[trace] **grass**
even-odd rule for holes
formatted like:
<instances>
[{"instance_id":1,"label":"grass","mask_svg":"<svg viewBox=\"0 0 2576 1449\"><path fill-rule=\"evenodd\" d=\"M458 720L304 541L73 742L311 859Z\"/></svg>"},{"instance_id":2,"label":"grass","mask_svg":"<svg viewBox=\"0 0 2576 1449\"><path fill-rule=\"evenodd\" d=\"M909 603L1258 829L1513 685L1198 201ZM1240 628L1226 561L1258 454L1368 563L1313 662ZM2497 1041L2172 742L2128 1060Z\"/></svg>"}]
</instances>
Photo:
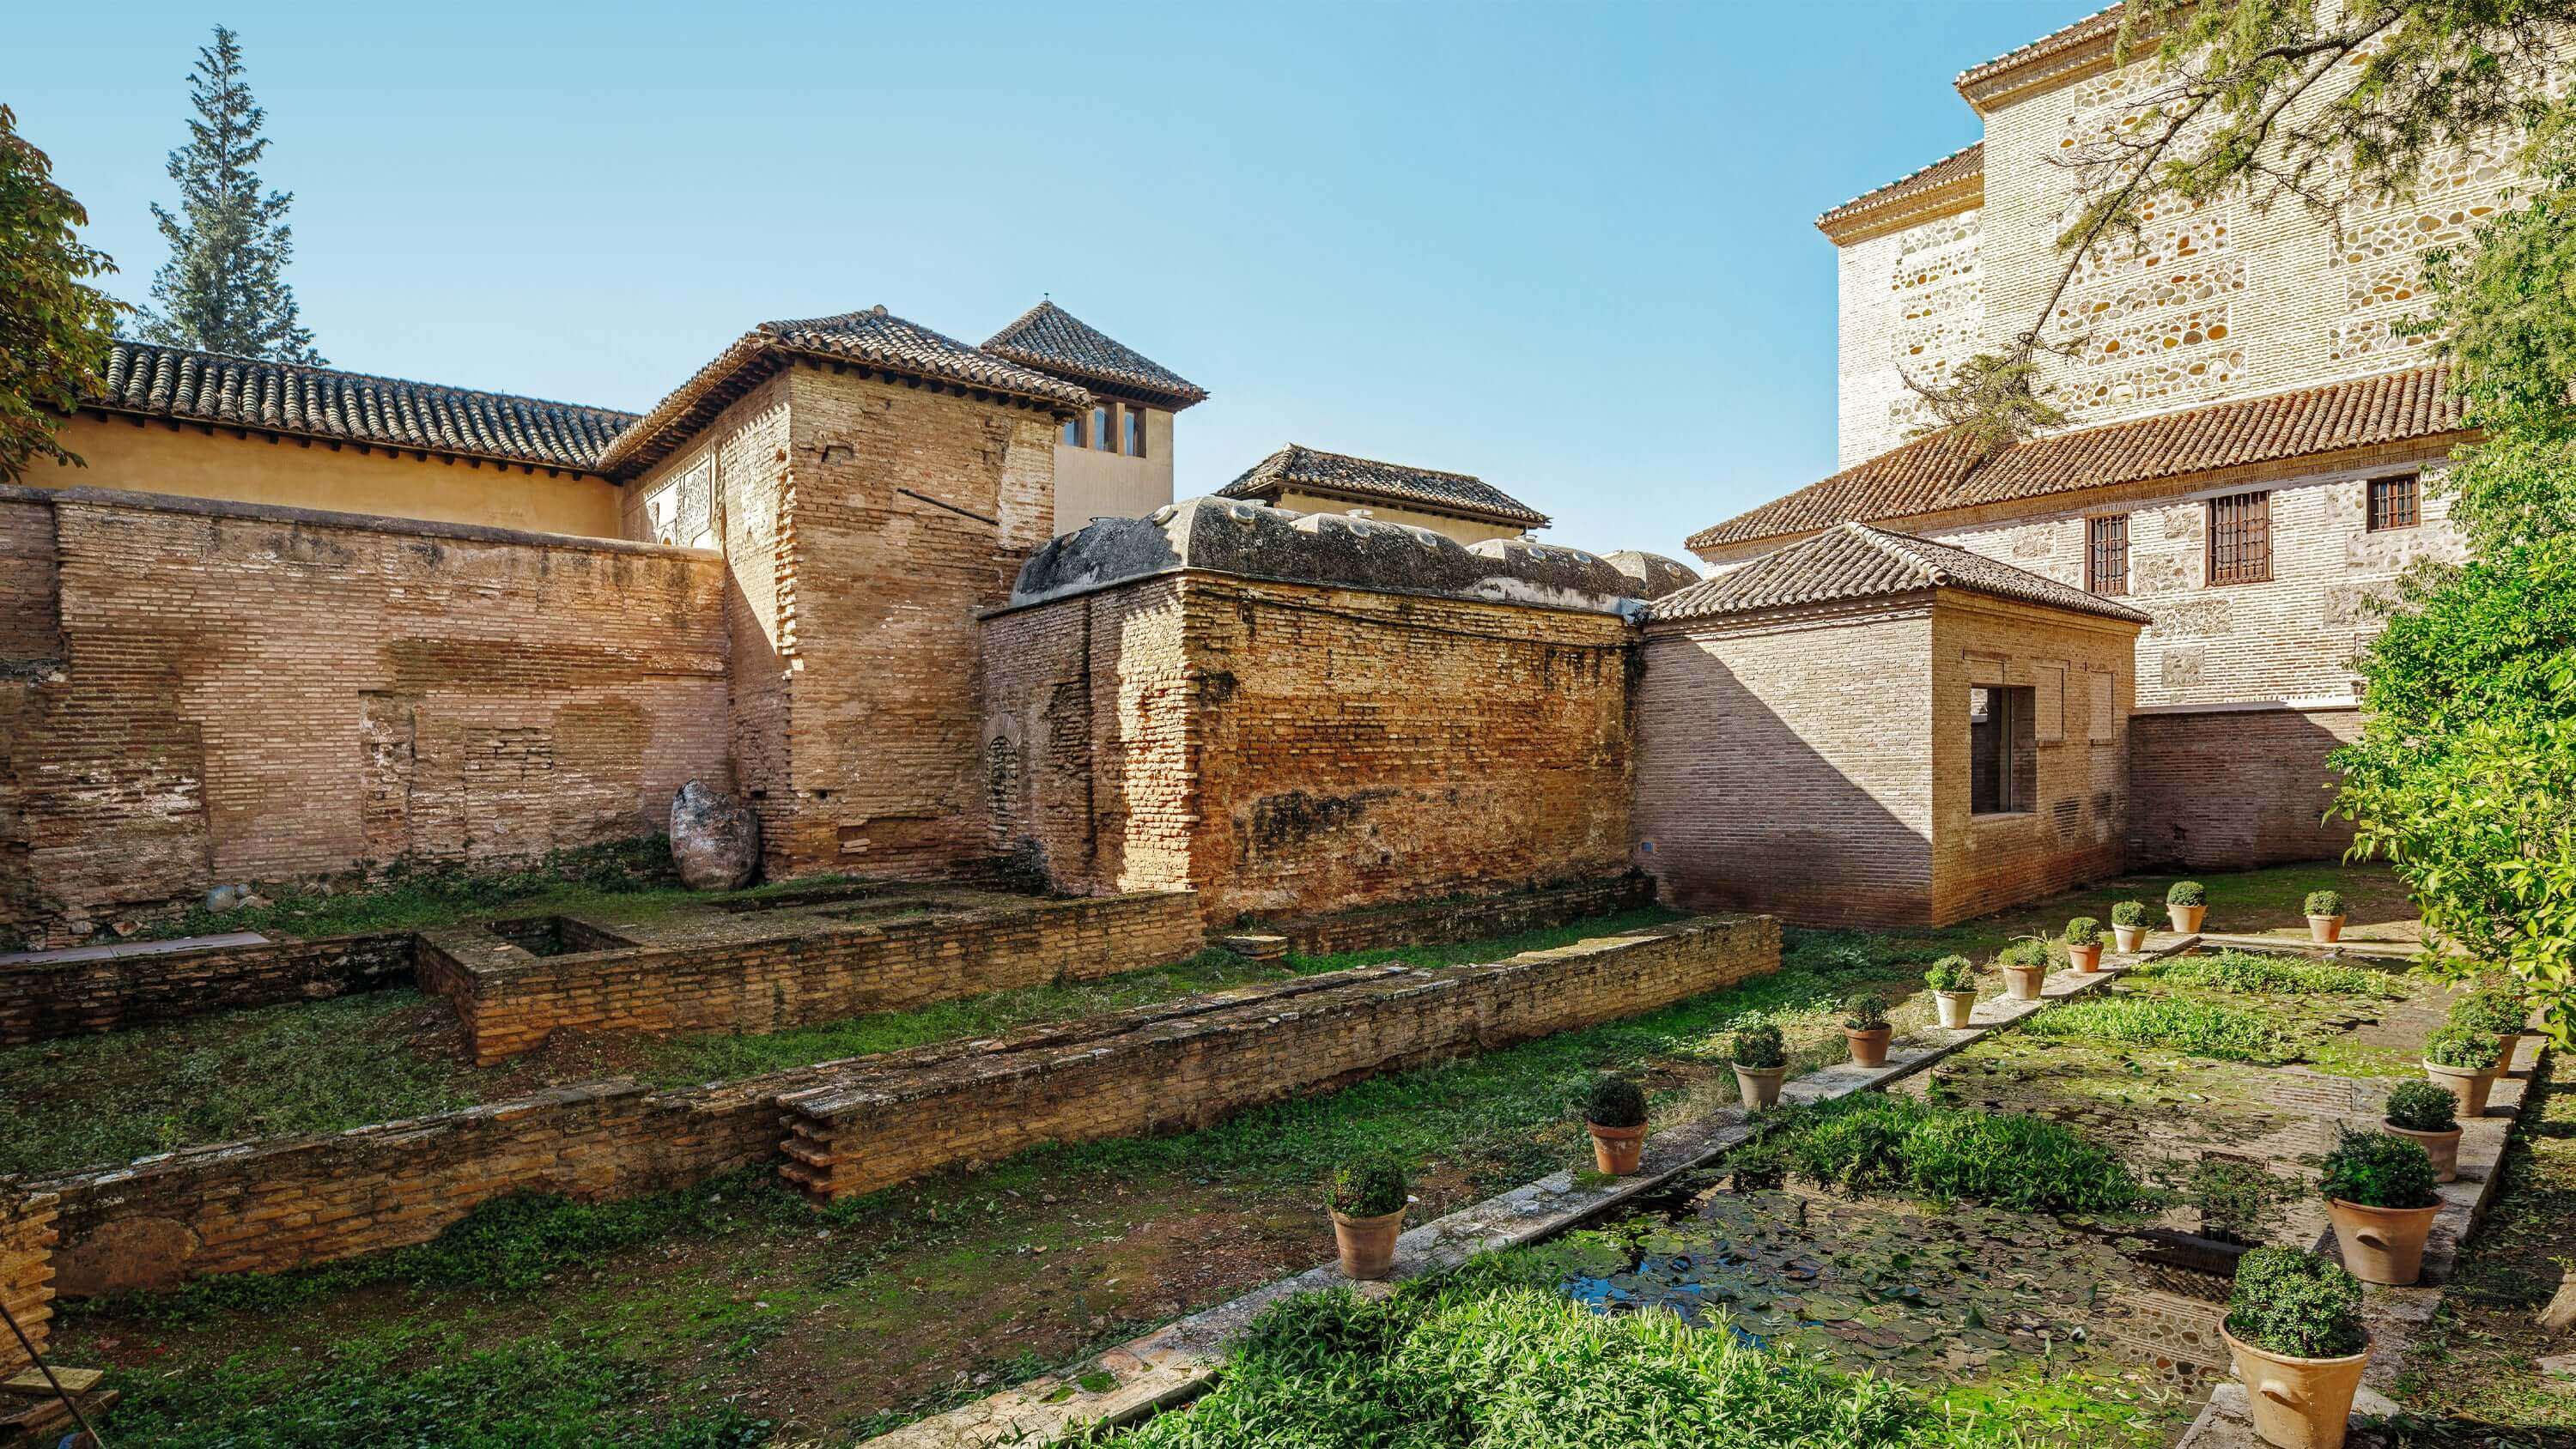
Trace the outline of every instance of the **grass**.
<instances>
[{"instance_id":1,"label":"grass","mask_svg":"<svg viewBox=\"0 0 2576 1449\"><path fill-rule=\"evenodd\" d=\"M1779 1168L1850 1193L1898 1192L1938 1202L1966 1201L2026 1212L2129 1213L2158 1207L2158 1198L2113 1154L2061 1124L2033 1116L1970 1111L1904 1096L1862 1093L1795 1110L1788 1119L1733 1159L1740 1175Z\"/></svg>"},{"instance_id":2,"label":"grass","mask_svg":"<svg viewBox=\"0 0 2576 1449\"><path fill-rule=\"evenodd\" d=\"M2331 994L2396 999L2408 995L2406 988L2386 972L2332 962L2238 950L2226 950L2211 954L2180 957L2155 965L2152 975L2172 985L2241 993L2294 995Z\"/></svg>"},{"instance_id":3,"label":"grass","mask_svg":"<svg viewBox=\"0 0 2576 1449\"><path fill-rule=\"evenodd\" d=\"M2300 1038L2261 1012L2188 998L2140 996L2124 996L2076 1001L2033 1016L2021 1029L2043 1038L2077 1038L2128 1046L2159 1047L2214 1059L2261 1064L2278 1064L2298 1059L2304 1048Z\"/></svg>"}]
</instances>

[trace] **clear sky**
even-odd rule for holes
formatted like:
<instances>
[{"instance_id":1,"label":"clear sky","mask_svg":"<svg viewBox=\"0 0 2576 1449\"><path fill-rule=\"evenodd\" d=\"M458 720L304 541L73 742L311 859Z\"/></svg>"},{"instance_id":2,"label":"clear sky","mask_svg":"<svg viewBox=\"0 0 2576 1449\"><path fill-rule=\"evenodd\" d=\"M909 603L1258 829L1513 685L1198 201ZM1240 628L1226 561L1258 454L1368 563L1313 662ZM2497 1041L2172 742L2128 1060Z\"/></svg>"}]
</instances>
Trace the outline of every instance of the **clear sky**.
<instances>
[{"instance_id":1,"label":"clear sky","mask_svg":"<svg viewBox=\"0 0 2576 1449\"><path fill-rule=\"evenodd\" d=\"M113 7L13 6L0 47L0 94L94 218L89 237L122 265L111 289L139 302L164 255L147 204L174 201L164 155L185 139L186 72L216 19L237 28L273 141L264 180L295 193L293 285L325 356L342 368L643 410L753 323L875 305L974 343L1045 295L1214 394L1178 420L1179 493L1209 492L1285 441L1479 475L1555 517L1548 541L1679 554L1687 532L1831 472L1834 449L1834 271L1814 215L1978 138L1952 76L2097 8L2074 3L1324 5L700 4L177 5L131 0Z\"/></svg>"}]
</instances>

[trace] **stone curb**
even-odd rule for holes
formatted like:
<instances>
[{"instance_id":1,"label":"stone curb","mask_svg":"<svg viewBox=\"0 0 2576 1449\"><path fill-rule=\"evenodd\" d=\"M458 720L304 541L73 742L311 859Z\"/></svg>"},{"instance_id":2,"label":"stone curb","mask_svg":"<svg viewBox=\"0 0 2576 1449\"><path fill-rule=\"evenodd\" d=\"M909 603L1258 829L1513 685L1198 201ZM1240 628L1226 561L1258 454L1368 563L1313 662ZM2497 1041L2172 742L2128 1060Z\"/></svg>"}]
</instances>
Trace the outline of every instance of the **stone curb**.
<instances>
[{"instance_id":1,"label":"stone curb","mask_svg":"<svg viewBox=\"0 0 2576 1449\"><path fill-rule=\"evenodd\" d=\"M1191 1314L1060 1374L1047 1375L865 1441L876 1449L988 1449L988 1445L1051 1445L1082 1425L1131 1423L1195 1397L1210 1386L1228 1343L1265 1307L1293 1294L1350 1286L1373 1297L1391 1290L1389 1283L1353 1284L1327 1264L1264 1286L1228 1302ZM1581 1225L1653 1193L1751 1138L1757 1129L1741 1107L1728 1107L1649 1137L1638 1174L1581 1187L1570 1170L1555 1173L1411 1229L1398 1237L1393 1282L1448 1272L1475 1254L1533 1243ZM2059 970L2047 977L2036 1003L1992 997L1978 1002L1967 1029L1927 1029L1878 1069L1839 1064L1808 1072L1783 1086L1782 1102L1801 1106L1880 1088L1914 1075L2050 1004L2098 990L2131 965L2180 953L2201 944L2201 936L2152 933L2139 954L2105 953L2098 973ZM1105 1373L1117 1382L1098 1391L1082 1388L1080 1379Z\"/></svg>"}]
</instances>

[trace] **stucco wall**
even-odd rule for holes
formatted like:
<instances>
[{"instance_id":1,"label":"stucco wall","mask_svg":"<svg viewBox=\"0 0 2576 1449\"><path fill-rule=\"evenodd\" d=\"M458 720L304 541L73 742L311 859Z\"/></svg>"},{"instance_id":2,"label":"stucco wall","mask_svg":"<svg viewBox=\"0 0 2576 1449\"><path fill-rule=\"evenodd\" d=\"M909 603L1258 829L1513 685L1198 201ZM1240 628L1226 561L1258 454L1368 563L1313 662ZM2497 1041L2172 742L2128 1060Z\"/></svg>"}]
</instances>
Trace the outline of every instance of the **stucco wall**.
<instances>
[{"instance_id":1,"label":"stucco wall","mask_svg":"<svg viewBox=\"0 0 2576 1449\"><path fill-rule=\"evenodd\" d=\"M1528 530L1518 525L1500 525L1463 519L1372 502L1365 504L1292 490L1284 490L1276 506L1295 512L1349 514L1359 511L1378 521L1428 529L1464 544L1522 537Z\"/></svg>"},{"instance_id":2,"label":"stucco wall","mask_svg":"<svg viewBox=\"0 0 2576 1449\"><path fill-rule=\"evenodd\" d=\"M1174 500L1174 414L1162 409L1134 408L1146 418L1146 457L1136 458L1094 448L1075 448L1059 442L1054 447L1056 500L1053 530L1057 535L1079 529L1095 517L1141 517Z\"/></svg>"}]
</instances>

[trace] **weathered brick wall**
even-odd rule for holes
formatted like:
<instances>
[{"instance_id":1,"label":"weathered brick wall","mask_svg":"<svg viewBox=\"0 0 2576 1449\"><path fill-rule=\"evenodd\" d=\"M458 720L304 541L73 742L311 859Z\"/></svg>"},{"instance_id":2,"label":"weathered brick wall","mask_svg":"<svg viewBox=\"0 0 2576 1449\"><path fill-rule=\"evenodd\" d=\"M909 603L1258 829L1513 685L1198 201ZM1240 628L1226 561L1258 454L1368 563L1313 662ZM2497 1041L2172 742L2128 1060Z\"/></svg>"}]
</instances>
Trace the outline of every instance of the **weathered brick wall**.
<instances>
[{"instance_id":1,"label":"weathered brick wall","mask_svg":"<svg viewBox=\"0 0 2576 1449\"><path fill-rule=\"evenodd\" d=\"M55 911L37 884L30 859L27 789L46 685L61 669L64 652L60 626L53 510L30 494L0 488L0 952L41 936L40 923Z\"/></svg>"},{"instance_id":2,"label":"weathered brick wall","mask_svg":"<svg viewBox=\"0 0 2576 1449\"><path fill-rule=\"evenodd\" d=\"M423 933L422 987L455 1001L475 1062L487 1065L540 1045L555 1030L640 1032L722 1031L760 1033L1049 982L1087 980L1185 959L1204 945L1196 898L1184 890L1106 898L1044 902L926 919L850 925L743 944L637 947L542 957L502 945L489 931L461 927Z\"/></svg>"},{"instance_id":3,"label":"weathered brick wall","mask_svg":"<svg viewBox=\"0 0 2576 1449\"><path fill-rule=\"evenodd\" d=\"M986 774L997 846L1037 856L1061 886L1092 891L1185 882L1199 888L1211 923L1246 913L1318 912L1449 891L1488 892L1615 873L1627 863L1632 627L1614 615L1264 581L1196 572L1035 604L987 620Z\"/></svg>"},{"instance_id":4,"label":"weathered brick wall","mask_svg":"<svg viewBox=\"0 0 2576 1449\"><path fill-rule=\"evenodd\" d=\"M52 1250L57 1238L55 1219L59 1200L50 1193L27 1193L0 1181L0 1301L41 1353L49 1335L55 1275ZM0 1378L32 1365L14 1334L0 1334Z\"/></svg>"},{"instance_id":5,"label":"weathered brick wall","mask_svg":"<svg viewBox=\"0 0 2576 1449\"><path fill-rule=\"evenodd\" d=\"M1691 920L1480 965L1431 972L1381 967L1306 979L1240 1002L1212 1001L1191 1014L1167 1013L1129 1029L1021 1051L985 1052L883 1069L781 1098L792 1131L784 1173L820 1201L870 1192L963 1162L993 1161L1030 1147L1205 1126L1241 1110L1329 1086L1635 1014L1777 970L1779 927L1769 916Z\"/></svg>"},{"instance_id":6,"label":"weathered brick wall","mask_svg":"<svg viewBox=\"0 0 2576 1449\"><path fill-rule=\"evenodd\" d=\"M406 982L412 972L412 937L406 933L84 956L0 963L0 1046L110 1031L216 1011L331 997Z\"/></svg>"},{"instance_id":7,"label":"weathered brick wall","mask_svg":"<svg viewBox=\"0 0 2576 1449\"><path fill-rule=\"evenodd\" d=\"M1332 955L1406 945L1433 945L1491 938L1556 927L1596 916L1644 908L1655 903L1654 879L1638 871L1610 879L1498 896L1452 898L1265 922L1265 928L1286 937L1294 950L1307 955Z\"/></svg>"},{"instance_id":8,"label":"weathered brick wall","mask_svg":"<svg viewBox=\"0 0 2576 1449\"><path fill-rule=\"evenodd\" d=\"M1635 809L1640 865L1656 878L1662 899L1687 909L1758 908L1817 923L1924 921L1932 911L1934 831L1932 621L1927 603L1849 608L1757 621L1689 621L1650 627L1637 709L1639 740Z\"/></svg>"},{"instance_id":9,"label":"weathered brick wall","mask_svg":"<svg viewBox=\"0 0 2576 1449\"><path fill-rule=\"evenodd\" d=\"M2144 713L2131 719L2130 781L2132 858L2142 867L2206 870L2238 869L2281 862L2339 857L2353 842L2349 823L2322 819L2333 798L2329 752L2358 738L2362 717L2357 709L2272 707Z\"/></svg>"},{"instance_id":10,"label":"weathered brick wall","mask_svg":"<svg viewBox=\"0 0 2576 1449\"><path fill-rule=\"evenodd\" d=\"M51 513L63 665L21 689L1 771L24 845L22 879L0 897L46 897L61 907L48 923L55 940L221 883L333 872L402 856L483 862L634 835L663 825L671 794L691 776L727 784L723 564L705 552L175 498L76 492L11 495L13 537L28 538L26 502Z\"/></svg>"}]
</instances>

